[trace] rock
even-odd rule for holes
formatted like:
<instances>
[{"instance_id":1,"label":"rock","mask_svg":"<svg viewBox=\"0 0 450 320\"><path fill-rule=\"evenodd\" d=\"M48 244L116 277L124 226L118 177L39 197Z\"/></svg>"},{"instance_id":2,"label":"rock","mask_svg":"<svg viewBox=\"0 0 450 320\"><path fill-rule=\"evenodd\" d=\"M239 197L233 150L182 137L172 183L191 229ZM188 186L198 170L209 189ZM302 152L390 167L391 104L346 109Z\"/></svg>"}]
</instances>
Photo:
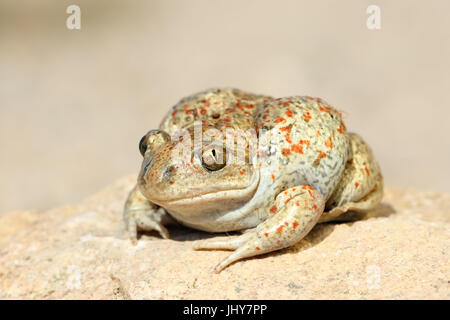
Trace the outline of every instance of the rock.
<instances>
[{"instance_id":1,"label":"rock","mask_svg":"<svg viewBox=\"0 0 450 320\"><path fill-rule=\"evenodd\" d=\"M80 204L58 208L43 213L27 212L15 212L0 217L0 299L224 299L450 299L449 241L450 195L409 190L387 189L383 203L375 210L362 219L354 222L317 225L302 242L292 248L235 263L219 274L213 273L213 267L230 253L222 251L195 251L191 249L193 241L214 235L185 228L171 228L171 240L163 240L155 232L143 235L136 246L132 245L125 232L122 220L123 203L135 180L133 176L125 178Z\"/></svg>"}]
</instances>

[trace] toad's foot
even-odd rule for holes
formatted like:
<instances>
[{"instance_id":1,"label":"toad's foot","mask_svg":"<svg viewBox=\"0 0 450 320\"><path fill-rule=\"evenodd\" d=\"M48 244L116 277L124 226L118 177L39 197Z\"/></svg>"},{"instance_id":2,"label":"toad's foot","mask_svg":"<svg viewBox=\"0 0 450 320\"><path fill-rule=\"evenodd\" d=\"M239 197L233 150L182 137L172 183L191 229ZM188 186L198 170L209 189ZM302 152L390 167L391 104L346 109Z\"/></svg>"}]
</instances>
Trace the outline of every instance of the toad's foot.
<instances>
[{"instance_id":1,"label":"toad's foot","mask_svg":"<svg viewBox=\"0 0 450 320\"><path fill-rule=\"evenodd\" d=\"M309 233L320 217L324 209L325 201L324 197L312 187L308 186L298 186L284 191L277 196L274 206L270 210L272 216L253 230L231 239L198 241L194 246L194 249L215 249L236 250L215 267L215 271L219 272L229 265L238 260L270 252L291 246L297 243Z\"/></svg>"},{"instance_id":2,"label":"toad's foot","mask_svg":"<svg viewBox=\"0 0 450 320\"><path fill-rule=\"evenodd\" d=\"M141 193L136 186L131 192L126 202L124 210L124 218L127 230L129 233L130 238L133 244L137 244L137 238L138 230L149 231L155 230L160 234L162 238L167 239L169 238L169 231L163 226L168 223L169 223L171 219L164 209L147 200Z\"/></svg>"}]
</instances>

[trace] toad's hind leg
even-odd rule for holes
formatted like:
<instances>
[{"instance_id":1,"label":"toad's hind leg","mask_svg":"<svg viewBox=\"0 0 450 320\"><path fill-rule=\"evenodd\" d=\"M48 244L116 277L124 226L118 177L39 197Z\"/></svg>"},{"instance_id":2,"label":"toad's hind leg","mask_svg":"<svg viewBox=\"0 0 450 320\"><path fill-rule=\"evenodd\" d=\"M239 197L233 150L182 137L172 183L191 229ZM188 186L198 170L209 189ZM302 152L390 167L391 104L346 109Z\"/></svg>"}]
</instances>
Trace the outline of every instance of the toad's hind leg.
<instances>
[{"instance_id":1,"label":"toad's hind leg","mask_svg":"<svg viewBox=\"0 0 450 320\"><path fill-rule=\"evenodd\" d=\"M349 134L351 143L351 152L344 171L339 183L331 196L326 203L326 208L319 222L336 221L346 221L352 215L342 215L348 211L365 212L375 208L382 199L383 195L383 181L380 169L369 146L363 141L361 137L355 134Z\"/></svg>"},{"instance_id":2,"label":"toad's hind leg","mask_svg":"<svg viewBox=\"0 0 450 320\"><path fill-rule=\"evenodd\" d=\"M221 240L210 240L198 242L194 246L195 249L230 249L235 251L214 268L218 272L237 260L262 254L277 250L291 246L297 243L305 236L306 236L317 222L323 211L325 203L324 197L312 187L308 186L300 186L288 189L278 195L272 208L270 217L252 231L231 239Z\"/></svg>"}]
</instances>

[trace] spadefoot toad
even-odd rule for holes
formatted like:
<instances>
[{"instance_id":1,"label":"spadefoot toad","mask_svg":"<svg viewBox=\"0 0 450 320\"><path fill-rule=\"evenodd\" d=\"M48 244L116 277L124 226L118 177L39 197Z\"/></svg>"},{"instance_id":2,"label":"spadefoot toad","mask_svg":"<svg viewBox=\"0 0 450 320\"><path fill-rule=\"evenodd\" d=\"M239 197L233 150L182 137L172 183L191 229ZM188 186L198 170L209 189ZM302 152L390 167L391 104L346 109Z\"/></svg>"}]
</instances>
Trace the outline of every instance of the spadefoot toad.
<instances>
[{"instance_id":1,"label":"spadefoot toad","mask_svg":"<svg viewBox=\"0 0 450 320\"><path fill-rule=\"evenodd\" d=\"M124 218L132 240L136 242L138 230L157 230L163 238L170 238L165 226L174 221L191 228L212 232L242 231L241 235L222 240L210 239L195 242L194 249L210 249L233 250L231 254L215 267L217 272L238 260L292 246L306 236L316 223L342 219L341 215L349 211L363 212L372 209L381 201L383 193L383 181L380 169L368 145L356 134L347 132L340 112L321 99L307 96L296 96L276 99L268 96L251 94L237 89L226 88L209 90L184 98L171 109L157 130L150 131L141 140L139 146L143 161L137 184L130 194L125 205Z\"/></svg>"}]
</instances>

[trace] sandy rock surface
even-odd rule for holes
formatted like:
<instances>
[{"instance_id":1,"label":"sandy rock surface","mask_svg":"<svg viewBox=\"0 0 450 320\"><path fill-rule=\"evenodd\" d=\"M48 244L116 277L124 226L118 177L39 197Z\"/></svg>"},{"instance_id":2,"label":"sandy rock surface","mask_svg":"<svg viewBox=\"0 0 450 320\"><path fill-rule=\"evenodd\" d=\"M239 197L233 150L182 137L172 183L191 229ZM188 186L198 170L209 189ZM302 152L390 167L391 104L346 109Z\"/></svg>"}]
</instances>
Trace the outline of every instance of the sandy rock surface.
<instances>
[{"instance_id":1,"label":"sandy rock surface","mask_svg":"<svg viewBox=\"0 0 450 320\"><path fill-rule=\"evenodd\" d=\"M450 299L450 265L449 260L450 226L450 194L427 193L411 190L387 189L382 205L363 219L355 222L317 225L304 240L293 248L236 263L217 275L211 269L230 253L223 251L194 251L190 248L195 240L208 238L215 235L184 228L171 228L171 240L164 240L154 233L142 235L137 246L133 246L128 239L122 223L122 207L128 192L132 187L136 177L127 177L80 204L57 208L43 213L29 212L14 212L0 217L0 299L17 298L38 299L257 299L398 299L403 298Z\"/></svg>"}]
</instances>

